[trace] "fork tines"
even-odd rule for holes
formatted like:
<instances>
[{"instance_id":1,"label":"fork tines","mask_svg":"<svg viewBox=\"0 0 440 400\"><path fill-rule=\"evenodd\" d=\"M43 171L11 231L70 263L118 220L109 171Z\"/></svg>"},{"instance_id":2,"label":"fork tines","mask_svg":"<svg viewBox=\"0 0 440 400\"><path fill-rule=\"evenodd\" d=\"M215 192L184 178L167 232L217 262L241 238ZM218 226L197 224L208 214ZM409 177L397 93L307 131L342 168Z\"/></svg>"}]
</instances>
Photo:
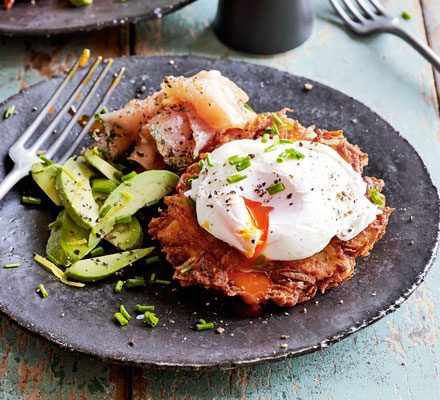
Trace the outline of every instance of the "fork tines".
<instances>
[{"instance_id":1,"label":"fork tines","mask_svg":"<svg viewBox=\"0 0 440 400\"><path fill-rule=\"evenodd\" d=\"M385 9L378 0L356 0L356 6L352 0L330 0L331 3L336 11L341 17L348 26L353 27L357 24L361 24L369 20L373 20L377 17L385 15L388 15Z\"/></svg>"}]
</instances>

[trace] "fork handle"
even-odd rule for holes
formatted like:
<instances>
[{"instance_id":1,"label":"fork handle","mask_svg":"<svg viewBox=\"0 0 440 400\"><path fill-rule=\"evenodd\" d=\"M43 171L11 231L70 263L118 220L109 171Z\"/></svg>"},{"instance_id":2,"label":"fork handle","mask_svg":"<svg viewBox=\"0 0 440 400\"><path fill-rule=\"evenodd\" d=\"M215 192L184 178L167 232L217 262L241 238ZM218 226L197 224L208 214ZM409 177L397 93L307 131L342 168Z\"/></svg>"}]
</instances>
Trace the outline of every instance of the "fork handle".
<instances>
[{"instance_id":1,"label":"fork handle","mask_svg":"<svg viewBox=\"0 0 440 400\"><path fill-rule=\"evenodd\" d=\"M397 26L395 26L390 29L386 31L397 36L403 39L420 53L424 57L430 62L437 71L440 71L440 57L432 49L416 36L410 33L406 30Z\"/></svg>"},{"instance_id":2,"label":"fork handle","mask_svg":"<svg viewBox=\"0 0 440 400\"><path fill-rule=\"evenodd\" d=\"M15 184L28 174L28 173L29 172L24 169L15 167L4 177L0 184L0 200L2 200L4 196L8 193Z\"/></svg>"}]
</instances>

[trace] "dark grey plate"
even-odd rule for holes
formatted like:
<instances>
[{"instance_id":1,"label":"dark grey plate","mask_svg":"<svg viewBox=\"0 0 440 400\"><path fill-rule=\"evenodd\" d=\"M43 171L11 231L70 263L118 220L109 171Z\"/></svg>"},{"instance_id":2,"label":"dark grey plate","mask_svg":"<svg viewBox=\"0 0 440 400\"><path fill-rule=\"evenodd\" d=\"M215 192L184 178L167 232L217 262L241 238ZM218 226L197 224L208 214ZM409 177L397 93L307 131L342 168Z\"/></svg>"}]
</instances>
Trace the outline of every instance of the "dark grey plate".
<instances>
[{"instance_id":1,"label":"dark grey plate","mask_svg":"<svg viewBox=\"0 0 440 400\"><path fill-rule=\"evenodd\" d=\"M378 243L370 257L359 260L354 277L339 287L319 296L319 305L314 301L286 310L277 310L255 319L240 317L232 313L228 304L221 298L192 289L150 287L144 291L124 291L118 295L113 292L114 278L79 290L64 286L32 260L32 252L43 254L48 234L46 226L57 215L47 199L41 207L22 206L19 200L21 194L38 193L30 179L21 182L0 204L0 265L11 262L20 262L23 266L14 270L0 269L0 310L24 327L64 347L99 357L106 360L158 367L201 368L226 368L263 362L311 352L326 346L372 323L398 307L422 281L433 260L438 240L439 202L437 192L421 159L411 145L380 117L362 104L335 90L315 82L312 92L304 92L303 86L306 79L265 67L231 61L191 57L174 57L175 64L170 66L168 57L136 58L118 58L117 66L124 64L127 68L126 77L108 108L121 106L135 95L138 88L144 85L147 89L145 95L157 89L163 76L169 74L192 74L202 69L219 69L249 93L251 105L258 111L277 110L285 105L297 109L294 115L305 125L313 124L326 129L343 129L350 140L370 154L370 164L365 173L385 179L388 204L396 208L384 239ZM0 113L10 104L15 104L19 113L0 123L2 139L0 146L1 157L5 157L7 150L33 118L31 108L49 96L60 79L53 79L39 84L16 96L0 107ZM124 329L113 324L112 316L122 302L131 310L136 303L155 304L161 324L154 329L148 328L135 319ZM225 328L225 333L221 335L212 331L194 332L193 327L198 318L203 318ZM49 298L42 299L34 292L39 283L44 283L49 293ZM280 349L280 342L288 342L288 350ZM288 340L280 340L281 335L289 335ZM163 267L162 277L169 272ZM1 174L10 167L8 162ZM306 306L307 314L301 313Z\"/></svg>"},{"instance_id":2,"label":"dark grey plate","mask_svg":"<svg viewBox=\"0 0 440 400\"><path fill-rule=\"evenodd\" d=\"M95 0L91 6L76 8L70 6L68 0L38 0L36 5L32 6L29 0L17 0L13 8L7 11L0 8L0 34L7 35L46 35L80 31L87 31L99 29L110 26L116 26L145 19L152 19L159 18L173 11L177 10L194 1L195 0L129 0L125 2L118 0Z\"/></svg>"}]
</instances>

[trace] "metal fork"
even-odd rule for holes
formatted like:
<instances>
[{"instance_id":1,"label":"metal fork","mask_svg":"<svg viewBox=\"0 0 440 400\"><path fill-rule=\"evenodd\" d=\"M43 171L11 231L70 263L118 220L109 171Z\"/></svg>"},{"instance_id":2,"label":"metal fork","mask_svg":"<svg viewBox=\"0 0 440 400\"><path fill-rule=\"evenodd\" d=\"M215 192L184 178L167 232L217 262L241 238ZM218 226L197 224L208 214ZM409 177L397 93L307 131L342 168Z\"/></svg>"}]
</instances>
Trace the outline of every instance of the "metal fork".
<instances>
[{"instance_id":1,"label":"metal fork","mask_svg":"<svg viewBox=\"0 0 440 400\"><path fill-rule=\"evenodd\" d=\"M9 150L9 156L14 163L14 167L4 178L0 184L0 201L15 184L28 174L33 164L42 161L38 155L42 145L46 144L63 117L68 113L74 102L82 96L82 92L87 90L88 83L90 87L72 117L62 130L53 143L49 145L44 155L49 158L55 157L61 145L65 143L72 128L77 122L77 115L82 115L88 104L101 86L113 63L112 58L103 62L103 58L99 56L89 68L87 72L46 128L31 146L26 146L26 144L36 131L47 115L51 113L57 100L63 93L84 62L84 55L81 55L75 62L51 97L34 120ZM125 71L125 67L122 67L109 86L91 115L99 113L106 105L114 89L119 83ZM64 162L75 150L89 130L94 120L93 116L83 128L65 153L58 157L59 162ZM96 79L92 82L102 63L104 64Z\"/></svg>"},{"instance_id":2,"label":"metal fork","mask_svg":"<svg viewBox=\"0 0 440 400\"><path fill-rule=\"evenodd\" d=\"M398 25L399 18L389 14L379 0L356 0L357 5L354 5L352 0L330 0L333 7L351 30L360 35L367 35L378 32L385 32L393 34L403 39L412 46L434 66L438 70L440 70L440 57L428 46L418 38Z\"/></svg>"}]
</instances>

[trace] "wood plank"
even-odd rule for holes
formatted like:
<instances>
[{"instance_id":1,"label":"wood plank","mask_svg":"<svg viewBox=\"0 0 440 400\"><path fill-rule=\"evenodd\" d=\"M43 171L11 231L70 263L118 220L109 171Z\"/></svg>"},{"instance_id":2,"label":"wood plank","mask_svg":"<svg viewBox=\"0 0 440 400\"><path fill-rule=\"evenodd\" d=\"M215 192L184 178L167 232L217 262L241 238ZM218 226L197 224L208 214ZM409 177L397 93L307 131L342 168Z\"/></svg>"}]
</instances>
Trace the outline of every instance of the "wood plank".
<instances>
[{"instance_id":1,"label":"wood plank","mask_svg":"<svg viewBox=\"0 0 440 400\"><path fill-rule=\"evenodd\" d=\"M128 397L130 377L130 369L102 362L59 348L29 334L16 326L6 317L0 315L0 398L5 399L120 399ZM128 28L115 28L96 33L81 34L39 39L0 38L0 101L1 101L34 83L65 71L83 48L88 47L96 54L101 54L106 57L112 57L129 54Z\"/></svg>"},{"instance_id":2,"label":"wood plank","mask_svg":"<svg viewBox=\"0 0 440 400\"><path fill-rule=\"evenodd\" d=\"M168 398L199 399L213 398L220 399L246 398L259 399L417 399L438 398L440 391L439 361L440 357L440 300L438 294L440 283L440 261L436 261L425 282L398 311L370 327L318 353L273 364L222 372L169 372L135 369L133 380L133 399L164 399ZM215 14L216 3L209 0L200 0L181 11L158 21L145 22L137 26L135 54L182 54L187 53L228 57L271 66L326 83L362 101L383 116L411 142L424 159L437 185L440 186L440 166L438 162L440 122L438 116L438 106L432 69L428 63L400 39L386 34L361 39L349 33L341 25L327 2L317 0L313 2L317 17L314 34L304 46L291 52L271 57L250 56L228 49L218 41L209 25ZM382 2L397 16L405 9L413 16L412 21L401 21L420 36L425 37L421 6L419 0L390 0Z\"/></svg>"}]
</instances>

